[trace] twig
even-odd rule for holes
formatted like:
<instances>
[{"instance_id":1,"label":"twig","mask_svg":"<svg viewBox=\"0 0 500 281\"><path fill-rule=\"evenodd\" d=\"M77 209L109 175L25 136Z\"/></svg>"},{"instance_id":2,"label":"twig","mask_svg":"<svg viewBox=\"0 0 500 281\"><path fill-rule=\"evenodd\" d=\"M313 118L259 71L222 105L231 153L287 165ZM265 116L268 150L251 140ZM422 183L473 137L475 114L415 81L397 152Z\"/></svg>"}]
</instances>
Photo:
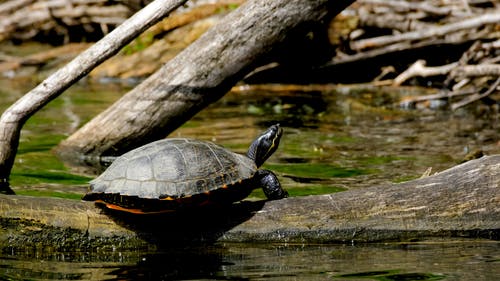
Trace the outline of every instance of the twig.
<instances>
[{"instance_id":1,"label":"twig","mask_svg":"<svg viewBox=\"0 0 500 281\"><path fill-rule=\"evenodd\" d=\"M459 12L451 6L449 7L437 7L430 4L426 2L411 2L405 1L383 0L361 0L357 2L366 4L381 5L390 6L402 10L406 11L411 10L416 10L423 11L430 14L441 15L449 15L451 14L457 16L462 16L464 13Z\"/></svg>"},{"instance_id":2,"label":"twig","mask_svg":"<svg viewBox=\"0 0 500 281\"><path fill-rule=\"evenodd\" d=\"M461 21L444 25L439 27L432 28L393 35L382 36L371 38L351 42L351 48L354 50L360 51L367 48L374 48L381 47L403 41L421 40L435 37L439 37L454 32L466 29L473 29L488 24L498 24L500 21L500 13L490 13L478 16Z\"/></svg>"},{"instance_id":3,"label":"twig","mask_svg":"<svg viewBox=\"0 0 500 281\"><path fill-rule=\"evenodd\" d=\"M481 64L479 65L467 65L461 66L456 68L451 71L450 76L455 78L458 77L470 77L491 76L495 76L500 77L500 64Z\"/></svg>"},{"instance_id":4,"label":"twig","mask_svg":"<svg viewBox=\"0 0 500 281\"><path fill-rule=\"evenodd\" d=\"M481 99L489 95L495 91L500 84L500 78L498 78L488 90L482 94L475 94L464 99L458 102L451 105L451 109L454 110Z\"/></svg>"},{"instance_id":5,"label":"twig","mask_svg":"<svg viewBox=\"0 0 500 281\"><path fill-rule=\"evenodd\" d=\"M441 66L433 67L427 67L425 60L417 60L414 64L410 66L407 70L403 72L394 79L393 85L397 87L409 79L416 76L427 77L431 76L444 75L450 73L453 69L457 67L458 64L456 62Z\"/></svg>"},{"instance_id":6,"label":"twig","mask_svg":"<svg viewBox=\"0 0 500 281\"><path fill-rule=\"evenodd\" d=\"M35 0L13 0L15 1L10 1L4 2L0 4L0 14L7 14L11 13L28 5L32 4Z\"/></svg>"},{"instance_id":7,"label":"twig","mask_svg":"<svg viewBox=\"0 0 500 281\"><path fill-rule=\"evenodd\" d=\"M382 17L378 14L367 11L364 9L360 9L359 14L360 25L365 26L376 27L386 29L391 29L396 30L402 32L407 32L417 30L427 29L435 26L434 24L426 23L412 18L407 15L393 14L386 14Z\"/></svg>"}]
</instances>

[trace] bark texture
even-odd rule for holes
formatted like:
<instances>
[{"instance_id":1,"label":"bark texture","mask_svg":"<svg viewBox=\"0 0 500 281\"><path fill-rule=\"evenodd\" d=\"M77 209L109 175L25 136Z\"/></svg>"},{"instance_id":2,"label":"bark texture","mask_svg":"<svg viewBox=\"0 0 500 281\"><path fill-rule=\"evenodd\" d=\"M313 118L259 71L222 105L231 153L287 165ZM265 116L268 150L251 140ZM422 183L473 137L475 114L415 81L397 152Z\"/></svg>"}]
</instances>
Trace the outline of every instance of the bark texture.
<instances>
[{"instance_id":1,"label":"bark texture","mask_svg":"<svg viewBox=\"0 0 500 281\"><path fill-rule=\"evenodd\" d=\"M401 241L450 237L500 239L500 154L473 160L431 176L399 184L358 189L334 194L291 198L266 202L245 202L234 204L226 209L207 209L161 216L131 215L104 211L89 202L58 199L0 195L0 245L15 247L47 246L60 249L97 248L129 249L140 247L169 247L183 243L208 242L220 241L227 242L278 242L301 243L355 243L362 242Z\"/></svg>"},{"instance_id":2,"label":"bark texture","mask_svg":"<svg viewBox=\"0 0 500 281\"><path fill-rule=\"evenodd\" d=\"M119 155L131 149L166 136L206 106L222 97L227 91L260 61L279 43L284 41L290 33L341 11L353 1L349 0L325 1L281 0L277 1L253 0L247 2L224 18L221 22L211 29L160 69L114 104L59 145L58 152L66 159L75 159L74 154L80 155L106 156Z\"/></svg>"}]
</instances>

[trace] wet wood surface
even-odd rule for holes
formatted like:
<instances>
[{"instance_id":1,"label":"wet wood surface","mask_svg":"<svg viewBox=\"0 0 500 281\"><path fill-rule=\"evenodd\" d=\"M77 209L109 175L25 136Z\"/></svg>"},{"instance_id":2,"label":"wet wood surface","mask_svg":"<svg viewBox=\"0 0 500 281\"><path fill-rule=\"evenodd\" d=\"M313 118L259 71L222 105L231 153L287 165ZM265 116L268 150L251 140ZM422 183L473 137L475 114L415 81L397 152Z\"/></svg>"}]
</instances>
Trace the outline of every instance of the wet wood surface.
<instances>
[{"instance_id":1,"label":"wet wood surface","mask_svg":"<svg viewBox=\"0 0 500 281\"><path fill-rule=\"evenodd\" d=\"M0 195L0 245L14 247L49 247L57 249L127 249L168 247L184 243L211 242L276 242L299 243L352 243L394 241L409 241L440 238L471 238L500 239L500 154L473 160L427 177L399 184L358 189L332 194L290 198L276 201L242 202L227 208L198 210L159 216L133 215L103 210L91 202L52 198Z\"/></svg>"}]
</instances>

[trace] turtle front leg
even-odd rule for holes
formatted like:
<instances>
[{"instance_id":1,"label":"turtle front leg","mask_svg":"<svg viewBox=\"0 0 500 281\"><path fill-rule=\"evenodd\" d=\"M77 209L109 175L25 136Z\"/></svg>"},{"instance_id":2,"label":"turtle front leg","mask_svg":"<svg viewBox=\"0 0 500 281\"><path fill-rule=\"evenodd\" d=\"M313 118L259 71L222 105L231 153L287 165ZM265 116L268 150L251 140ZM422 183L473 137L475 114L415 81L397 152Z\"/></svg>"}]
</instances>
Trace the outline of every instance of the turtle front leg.
<instances>
[{"instance_id":1,"label":"turtle front leg","mask_svg":"<svg viewBox=\"0 0 500 281\"><path fill-rule=\"evenodd\" d=\"M288 192L282 188L280 183L278 179L274 173L268 170L258 170L255 175L255 179L262 188L266 196L270 200L275 200L284 198L288 197Z\"/></svg>"}]
</instances>

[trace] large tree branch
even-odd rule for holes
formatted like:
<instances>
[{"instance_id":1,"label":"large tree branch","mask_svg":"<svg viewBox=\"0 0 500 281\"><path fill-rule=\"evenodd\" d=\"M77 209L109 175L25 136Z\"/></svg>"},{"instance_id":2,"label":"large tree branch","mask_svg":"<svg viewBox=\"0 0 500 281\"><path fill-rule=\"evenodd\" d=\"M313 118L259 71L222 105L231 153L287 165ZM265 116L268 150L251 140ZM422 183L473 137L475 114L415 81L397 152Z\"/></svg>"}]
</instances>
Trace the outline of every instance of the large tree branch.
<instances>
[{"instance_id":1,"label":"large tree branch","mask_svg":"<svg viewBox=\"0 0 500 281\"><path fill-rule=\"evenodd\" d=\"M201 109L220 98L238 81L260 61L273 50L276 45L289 37L290 32L338 13L354 1L350 0L329 1L325 0L302 0L284 1L251 0L247 2L226 17L146 80L124 96L112 106L92 120L59 145L58 152L62 155L70 154L69 159L81 158L81 155L119 155L133 148L163 137L188 120ZM73 157L76 152L79 157Z\"/></svg>"},{"instance_id":2,"label":"large tree branch","mask_svg":"<svg viewBox=\"0 0 500 281\"><path fill-rule=\"evenodd\" d=\"M8 186L8 180L18 146L20 131L26 120L50 101L57 97L70 86L102 62L116 53L124 46L149 27L167 15L172 11L187 1L185 0L156 0L129 19L104 38L88 49L65 66L57 71L7 109L0 118L0 188L3 186Z\"/></svg>"}]
</instances>

